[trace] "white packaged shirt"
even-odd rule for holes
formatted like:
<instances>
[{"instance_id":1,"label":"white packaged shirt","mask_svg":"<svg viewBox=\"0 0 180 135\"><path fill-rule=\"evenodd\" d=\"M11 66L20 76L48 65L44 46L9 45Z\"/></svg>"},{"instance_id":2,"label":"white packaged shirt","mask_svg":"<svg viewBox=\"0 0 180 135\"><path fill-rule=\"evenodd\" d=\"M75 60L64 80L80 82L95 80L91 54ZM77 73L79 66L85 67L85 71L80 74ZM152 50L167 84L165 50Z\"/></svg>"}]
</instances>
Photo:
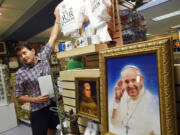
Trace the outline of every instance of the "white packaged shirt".
<instances>
[{"instance_id":1,"label":"white packaged shirt","mask_svg":"<svg viewBox=\"0 0 180 135\"><path fill-rule=\"evenodd\" d=\"M76 31L81 28L84 20L84 1L82 0L65 0L61 2L58 6L60 13L60 20L59 20L61 27L61 29L64 35L67 36L72 33Z\"/></svg>"},{"instance_id":2,"label":"white packaged shirt","mask_svg":"<svg viewBox=\"0 0 180 135\"><path fill-rule=\"evenodd\" d=\"M107 7L105 3L104 5L104 0L85 0L85 15L88 16L89 19L92 26L96 29L96 28L100 27L105 24L110 20L110 17L107 12Z\"/></svg>"},{"instance_id":3,"label":"white packaged shirt","mask_svg":"<svg viewBox=\"0 0 180 135\"><path fill-rule=\"evenodd\" d=\"M96 34L99 38L102 43L110 41L112 41L111 36L109 34L108 29L108 25L106 24L102 26L97 28L96 33Z\"/></svg>"}]
</instances>

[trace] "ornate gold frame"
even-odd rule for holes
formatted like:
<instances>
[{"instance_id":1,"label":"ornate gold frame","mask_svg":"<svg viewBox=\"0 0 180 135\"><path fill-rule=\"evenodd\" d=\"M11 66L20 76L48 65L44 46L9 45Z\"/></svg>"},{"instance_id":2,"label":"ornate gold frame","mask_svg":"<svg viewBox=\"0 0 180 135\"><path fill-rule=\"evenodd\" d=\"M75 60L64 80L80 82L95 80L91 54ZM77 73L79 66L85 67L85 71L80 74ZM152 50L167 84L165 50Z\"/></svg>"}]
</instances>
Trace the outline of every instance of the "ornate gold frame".
<instances>
[{"instance_id":1,"label":"ornate gold frame","mask_svg":"<svg viewBox=\"0 0 180 135\"><path fill-rule=\"evenodd\" d=\"M100 102L99 104L100 99L99 95L100 91L99 86L99 78L90 78L86 77L88 78L81 77L77 77L79 78L75 78L75 82L76 90L75 89L76 93L76 112L78 115L89 119L92 120L100 122ZM80 111L80 106L79 108L80 104L80 94L81 96L80 91L80 86L78 84L79 81L83 82L82 83L87 81L89 82L93 81L91 82L96 82L96 93L97 109L97 115L88 114L88 113ZM92 91L92 87L91 90ZM92 92L90 93L92 94Z\"/></svg>"},{"instance_id":2,"label":"ornate gold frame","mask_svg":"<svg viewBox=\"0 0 180 135\"><path fill-rule=\"evenodd\" d=\"M163 38L165 39L161 39L150 41L142 42L124 46L116 47L109 49L110 50L101 51L99 56L100 60L100 76L101 76L100 80L101 110L101 119L102 127L101 131L103 135L104 133L109 132L108 129L108 117L107 96L107 86L106 67L106 61L108 58L123 57L130 56L139 55L143 54L156 53L157 57L158 78L159 86L159 98L160 106L159 104L160 110L160 117L161 135L177 135L177 129L176 108L175 95L174 84L174 80L173 59L173 47L170 39L168 38Z\"/></svg>"},{"instance_id":3,"label":"ornate gold frame","mask_svg":"<svg viewBox=\"0 0 180 135\"><path fill-rule=\"evenodd\" d=\"M6 46L5 42L0 42L0 56L2 54L6 54L7 53Z\"/></svg>"}]
</instances>

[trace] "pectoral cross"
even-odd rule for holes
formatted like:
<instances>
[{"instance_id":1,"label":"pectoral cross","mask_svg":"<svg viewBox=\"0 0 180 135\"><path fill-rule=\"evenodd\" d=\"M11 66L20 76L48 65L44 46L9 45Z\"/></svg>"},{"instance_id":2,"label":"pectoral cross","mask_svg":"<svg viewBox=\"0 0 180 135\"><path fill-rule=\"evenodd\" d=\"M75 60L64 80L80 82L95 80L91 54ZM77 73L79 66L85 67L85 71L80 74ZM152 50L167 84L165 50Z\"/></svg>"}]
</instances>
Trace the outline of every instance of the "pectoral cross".
<instances>
[{"instance_id":1,"label":"pectoral cross","mask_svg":"<svg viewBox=\"0 0 180 135\"><path fill-rule=\"evenodd\" d=\"M128 130L131 128L127 125L125 126L126 130L126 135L128 135Z\"/></svg>"}]
</instances>

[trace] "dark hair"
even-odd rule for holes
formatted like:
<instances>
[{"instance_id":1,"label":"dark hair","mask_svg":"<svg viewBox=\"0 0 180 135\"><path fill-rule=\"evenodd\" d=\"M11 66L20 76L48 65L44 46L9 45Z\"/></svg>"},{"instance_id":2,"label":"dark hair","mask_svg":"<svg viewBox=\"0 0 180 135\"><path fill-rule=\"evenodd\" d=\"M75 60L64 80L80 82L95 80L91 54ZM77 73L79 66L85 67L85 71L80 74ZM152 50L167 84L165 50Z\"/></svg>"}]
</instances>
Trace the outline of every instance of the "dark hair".
<instances>
[{"instance_id":1,"label":"dark hair","mask_svg":"<svg viewBox=\"0 0 180 135\"><path fill-rule=\"evenodd\" d=\"M83 81L83 91L85 88L84 84L87 83L90 85L91 85L89 81L85 81L84 83Z\"/></svg>"},{"instance_id":2,"label":"dark hair","mask_svg":"<svg viewBox=\"0 0 180 135\"><path fill-rule=\"evenodd\" d=\"M79 83L80 87L81 86L79 89L81 93L82 95L85 88L84 85L86 83L90 83L87 81L82 81L80 82Z\"/></svg>"},{"instance_id":3,"label":"dark hair","mask_svg":"<svg viewBox=\"0 0 180 135\"><path fill-rule=\"evenodd\" d=\"M26 49L31 50L33 49L31 45L27 44L21 44L17 45L17 47L15 49L15 51L16 53L24 48L28 48Z\"/></svg>"}]
</instances>

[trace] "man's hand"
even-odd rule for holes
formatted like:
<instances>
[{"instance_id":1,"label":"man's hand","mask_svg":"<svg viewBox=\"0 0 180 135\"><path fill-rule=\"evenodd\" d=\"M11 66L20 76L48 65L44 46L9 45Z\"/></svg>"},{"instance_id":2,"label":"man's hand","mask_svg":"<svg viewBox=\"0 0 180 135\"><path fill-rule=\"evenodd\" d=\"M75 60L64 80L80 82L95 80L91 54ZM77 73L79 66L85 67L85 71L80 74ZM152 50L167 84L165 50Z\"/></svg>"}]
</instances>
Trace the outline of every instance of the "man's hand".
<instances>
[{"instance_id":1,"label":"man's hand","mask_svg":"<svg viewBox=\"0 0 180 135\"><path fill-rule=\"evenodd\" d=\"M50 45L51 46L54 48L55 47L55 43L58 35L59 29L60 25L59 27L60 19L59 10L57 6L55 10L54 9L54 14L56 18L54 25L52 29L50 37L48 42Z\"/></svg>"},{"instance_id":2,"label":"man's hand","mask_svg":"<svg viewBox=\"0 0 180 135\"><path fill-rule=\"evenodd\" d=\"M118 102L120 102L122 96L123 96L125 89L123 87L123 83L121 79L119 82L118 80L117 86L115 88L115 100Z\"/></svg>"},{"instance_id":3,"label":"man's hand","mask_svg":"<svg viewBox=\"0 0 180 135\"><path fill-rule=\"evenodd\" d=\"M39 96L35 98L35 103L42 103L49 100L49 95L47 94L45 95Z\"/></svg>"},{"instance_id":4,"label":"man's hand","mask_svg":"<svg viewBox=\"0 0 180 135\"><path fill-rule=\"evenodd\" d=\"M54 11L54 14L56 18L56 21L60 22L58 21L60 21L59 18L60 20L59 9L57 6Z\"/></svg>"}]
</instances>

